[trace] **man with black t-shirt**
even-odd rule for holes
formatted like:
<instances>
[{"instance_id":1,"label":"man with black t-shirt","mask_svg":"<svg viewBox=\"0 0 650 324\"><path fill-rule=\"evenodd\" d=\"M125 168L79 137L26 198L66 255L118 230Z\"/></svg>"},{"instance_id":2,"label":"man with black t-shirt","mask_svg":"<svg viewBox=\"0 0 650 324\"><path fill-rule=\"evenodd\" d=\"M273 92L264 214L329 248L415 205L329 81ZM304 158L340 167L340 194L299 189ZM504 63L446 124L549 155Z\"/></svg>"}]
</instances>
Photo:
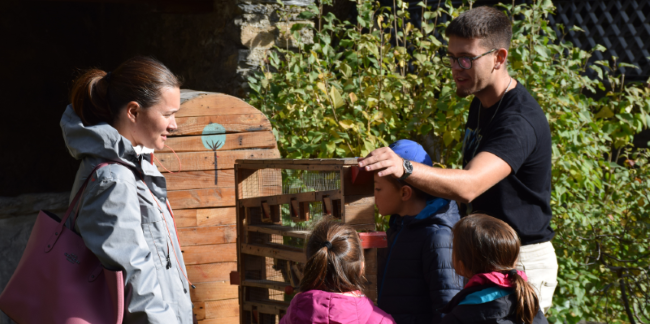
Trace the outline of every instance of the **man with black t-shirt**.
<instances>
[{"instance_id":1,"label":"man with black t-shirt","mask_svg":"<svg viewBox=\"0 0 650 324\"><path fill-rule=\"evenodd\" d=\"M387 147L377 149L359 160L359 166L371 171L385 169L379 172L379 176L394 176L434 196L457 200L466 207L466 213L483 213L501 219L513 227L520 237L522 245L517 268L526 272L529 281L537 291L541 308L545 313L550 307L554 290L557 284L557 261L551 241L555 233L550 226L552 214L550 206L551 182L551 136L548 122L540 106L522 85L508 74L506 66L512 33L511 22L505 14L491 7L477 7L462 14L451 22L445 32L449 38L448 51L442 62L451 69L459 96L475 95L470 105L463 146L463 170L433 168L402 159Z\"/></svg>"}]
</instances>

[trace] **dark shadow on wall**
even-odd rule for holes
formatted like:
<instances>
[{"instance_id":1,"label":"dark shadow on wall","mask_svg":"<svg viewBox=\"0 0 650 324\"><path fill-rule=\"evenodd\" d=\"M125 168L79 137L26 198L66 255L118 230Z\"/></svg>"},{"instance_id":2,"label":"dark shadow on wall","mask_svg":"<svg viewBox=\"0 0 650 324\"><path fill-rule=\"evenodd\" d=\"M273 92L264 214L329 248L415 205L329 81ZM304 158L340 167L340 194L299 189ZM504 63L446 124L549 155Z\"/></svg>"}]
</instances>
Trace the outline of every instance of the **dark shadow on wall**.
<instances>
[{"instance_id":1,"label":"dark shadow on wall","mask_svg":"<svg viewBox=\"0 0 650 324\"><path fill-rule=\"evenodd\" d=\"M68 154L61 134L59 120L67 104L72 80L85 68L96 67L109 71L128 58L137 55L150 55L160 60L184 80L183 87L239 95L239 82L235 82L238 50L242 47L239 41L239 29L234 24L234 18L241 14L234 0L216 1L190 0L183 2L165 1L154 3L142 1L119 2L5 1L0 2L0 92L2 96L2 126L0 130L0 147L2 151L0 162L0 196L13 196L28 193L69 191L79 163Z\"/></svg>"}]
</instances>

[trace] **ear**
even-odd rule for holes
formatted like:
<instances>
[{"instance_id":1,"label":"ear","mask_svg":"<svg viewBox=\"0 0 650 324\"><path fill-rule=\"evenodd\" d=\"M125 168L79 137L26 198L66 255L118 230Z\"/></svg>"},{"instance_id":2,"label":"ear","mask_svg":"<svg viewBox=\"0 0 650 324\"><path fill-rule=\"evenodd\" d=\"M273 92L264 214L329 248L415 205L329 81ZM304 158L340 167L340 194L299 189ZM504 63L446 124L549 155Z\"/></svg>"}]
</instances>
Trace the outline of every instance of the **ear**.
<instances>
[{"instance_id":1,"label":"ear","mask_svg":"<svg viewBox=\"0 0 650 324\"><path fill-rule=\"evenodd\" d=\"M362 261L360 269L361 269L361 275L364 275L365 271L365 261Z\"/></svg>"},{"instance_id":2,"label":"ear","mask_svg":"<svg viewBox=\"0 0 650 324\"><path fill-rule=\"evenodd\" d=\"M127 118L132 122L135 123L138 116L141 111L141 107L140 106L137 102L133 101L132 101L127 104L125 109Z\"/></svg>"},{"instance_id":3,"label":"ear","mask_svg":"<svg viewBox=\"0 0 650 324\"><path fill-rule=\"evenodd\" d=\"M495 65L494 69L498 70L503 69L505 69L507 61L508 54L508 50L504 48L501 48L496 51L495 60Z\"/></svg>"},{"instance_id":4,"label":"ear","mask_svg":"<svg viewBox=\"0 0 650 324\"><path fill-rule=\"evenodd\" d=\"M411 198L413 194L413 190L410 186L406 185L404 186L402 186L400 190L401 196L401 200L403 201L407 201Z\"/></svg>"}]
</instances>

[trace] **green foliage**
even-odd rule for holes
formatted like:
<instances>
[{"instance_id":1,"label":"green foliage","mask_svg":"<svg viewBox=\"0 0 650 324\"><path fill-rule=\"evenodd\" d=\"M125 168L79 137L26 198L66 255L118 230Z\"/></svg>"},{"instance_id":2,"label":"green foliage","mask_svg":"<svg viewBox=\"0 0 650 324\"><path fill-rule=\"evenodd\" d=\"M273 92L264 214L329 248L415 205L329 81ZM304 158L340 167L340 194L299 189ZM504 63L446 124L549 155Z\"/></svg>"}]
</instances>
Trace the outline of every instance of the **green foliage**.
<instances>
[{"instance_id":1,"label":"green foliage","mask_svg":"<svg viewBox=\"0 0 650 324\"><path fill-rule=\"evenodd\" d=\"M545 110L553 135L552 205L554 216L552 224L557 233L554 242L560 267L553 307L548 315L549 321L575 323L581 319L615 322L650 321L650 213L650 168L647 151L632 148L632 137L650 124L650 88L640 84L625 84L623 75L615 74L619 66L631 66L614 60L587 64L594 51L607 51L602 45L586 52L557 37L545 18L556 10L550 0L541 0L529 5L499 5L513 20L513 38L509 59L509 73L524 85ZM331 14L323 15L322 5L309 7L302 17L317 20L315 26L302 24L290 29L298 48L272 51L261 72L248 79L251 90L249 102L270 116L283 157L295 158L364 156L371 151L403 137L422 142L440 168L459 167L461 144L470 98L458 98L450 70L442 66L439 53L445 46L433 35L443 35L447 23L438 23L442 14L455 17L469 6L454 7L447 0L435 11L424 1L422 28L415 28L410 22L405 2L397 0L393 8L381 8L370 0L357 0L358 15L356 24L339 20ZM311 29L315 35L313 44L302 40L303 28ZM585 75L591 70L598 77L592 80Z\"/></svg>"}]
</instances>

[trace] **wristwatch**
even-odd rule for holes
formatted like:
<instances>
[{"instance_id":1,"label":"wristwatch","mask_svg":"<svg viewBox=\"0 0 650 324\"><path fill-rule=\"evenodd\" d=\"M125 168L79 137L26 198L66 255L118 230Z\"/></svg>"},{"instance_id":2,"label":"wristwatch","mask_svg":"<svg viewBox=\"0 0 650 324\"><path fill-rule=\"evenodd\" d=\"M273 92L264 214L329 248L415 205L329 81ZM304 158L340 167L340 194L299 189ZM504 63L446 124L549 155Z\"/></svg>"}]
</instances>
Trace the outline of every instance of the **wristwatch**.
<instances>
[{"instance_id":1,"label":"wristwatch","mask_svg":"<svg viewBox=\"0 0 650 324\"><path fill-rule=\"evenodd\" d=\"M403 175L398 179L400 180L404 180L412 174L413 170L413 166L411 162L412 161L406 160L408 159L403 159L403 167L404 171Z\"/></svg>"}]
</instances>

